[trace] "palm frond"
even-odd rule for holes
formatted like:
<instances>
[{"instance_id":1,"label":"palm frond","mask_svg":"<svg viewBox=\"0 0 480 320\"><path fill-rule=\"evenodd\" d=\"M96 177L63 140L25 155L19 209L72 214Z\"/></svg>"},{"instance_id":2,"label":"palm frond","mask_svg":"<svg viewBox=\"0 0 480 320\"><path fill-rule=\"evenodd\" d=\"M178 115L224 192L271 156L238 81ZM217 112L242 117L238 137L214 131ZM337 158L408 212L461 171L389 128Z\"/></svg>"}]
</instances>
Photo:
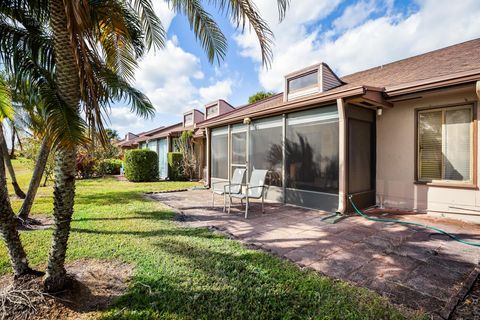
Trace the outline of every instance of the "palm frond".
<instances>
[{"instance_id":1,"label":"palm frond","mask_svg":"<svg viewBox=\"0 0 480 320\"><path fill-rule=\"evenodd\" d=\"M204 9L200 1L196 0L167 0L174 10L175 11L186 16L189 22L190 26L196 37L205 51L210 62L216 60L219 62L224 59L228 46L226 38L220 28L209 13Z\"/></svg>"},{"instance_id":2,"label":"palm frond","mask_svg":"<svg viewBox=\"0 0 480 320\"><path fill-rule=\"evenodd\" d=\"M1 126L1 122L5 119L13 119L14 115L14 110L12 104L12 100L11 89L8 83L3 74L0 74L0 124Z\"/></svg>"},{"instance_id":3,"label":"palm frond","mask_svg":"<svg viewBox=\"0 0 480 320\"><path fill-rule=\"evenodd\" d=\"M37 61L45 68L49 70L53 70L54 64L53 38L45 32L40 25L30 25L28 29L16 21L9 17L5 17L0 12L0 34L2 35L0 38L0 57L6 68L14 73L19 58L19 54L24 55L26 53L33 59Z\"/></svg>"},{"instance_id":4,"label":"palm frond","mask_svg":"<svg viewBox=\"0 0 480 320\"><path fill-rule=\"evenodd\" d=\"M116 74L105 68L104 68L101 73L103 83L108 94L105 98L104 102L108 104L110 102L115 100L118 101L125 101L131 106L131 112L141 117L146 118L152 117L155 113L155 109L146 95L133 87L127 82L122 79Z\"/></svg>"},{"instance_id":5,"label":"palm frond","mask_svg":"<svg viewBox=\"0 0 480 320\"><path fill-rule=\"evenodd\" d=\"M145 39L146 43L148 49L152 48L163 48L165 44L166 33L160 20L156 14L155 14L151 0L131 0L131 3L137 14L140 19L145 35Z\"/></svg>"},{"instance_id":6,"label":"palm frond","mask_svg":"<svg viewBox=\"0 0 480 320\"><path fill-rule=\"evenodd\" d=\"M247 24L253 29L258 39L260 45L263 64L267 67L270 66L272 58L273 33L265 20L261 17L255 4L250 0L210 0L210 2L220 9L220 11L228 15L236 26L243 31L244 31ZM283 18L286 9L288 4L288 0L277 0L280 17Z\"/></svg>"}]
</instances>

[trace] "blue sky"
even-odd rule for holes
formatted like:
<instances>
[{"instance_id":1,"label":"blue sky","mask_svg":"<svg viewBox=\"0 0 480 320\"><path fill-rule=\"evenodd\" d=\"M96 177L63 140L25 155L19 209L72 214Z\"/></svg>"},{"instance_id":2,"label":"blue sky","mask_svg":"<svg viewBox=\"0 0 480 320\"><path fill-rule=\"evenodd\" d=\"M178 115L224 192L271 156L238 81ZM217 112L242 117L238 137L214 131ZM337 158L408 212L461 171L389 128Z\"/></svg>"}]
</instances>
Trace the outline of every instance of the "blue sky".
<instances>
[{"instance_id":1,"label":"blue sky","mask_svg":"<svg viewBox=\"0 0 480 320\"><path fill-rule=\"evenodd\" d=\"M209 8L228 39L229 48L224 61L219 65L210 63L190 30L186 17L174 14L162 0L155 0L155 9L168 30L168 40L165 49L155 54L151 52L140 63L140 67L136 75L136 86L147 94L157 109L156 118L148 120L140 119L129 113L129 108L123 103L117 103L112 109L110 126L122 135L128 132L139 132L180 121L183 112L193 108L201 109L205 103L221 98L236 106L246 103L248 96L260 90L280 92L285 74L318 62L326 62L339 76L457 43L479 37L478 17L480 13L480 0L461 0L453 2L449 0L291 0L291 6L284 21L279 24L275 0L254 0L261 14L271 27L275 35L274 58L270 69L262 68L256 36L247 30L243 34L230 23L229 19L216 13L215 8Z\"/></svg>"}]
</instances>

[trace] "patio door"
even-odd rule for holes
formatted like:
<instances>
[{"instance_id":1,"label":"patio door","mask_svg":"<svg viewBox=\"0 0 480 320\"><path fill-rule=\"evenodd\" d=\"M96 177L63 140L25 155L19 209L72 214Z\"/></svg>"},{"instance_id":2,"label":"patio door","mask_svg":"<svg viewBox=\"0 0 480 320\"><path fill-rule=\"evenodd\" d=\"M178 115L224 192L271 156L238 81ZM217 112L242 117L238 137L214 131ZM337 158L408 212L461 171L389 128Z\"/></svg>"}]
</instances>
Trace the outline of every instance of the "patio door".
<instances>
[{"instance_id":1,"label":"patio door","mask_svg":"<svg viewBox=\"0 0 480 320\"><path fill-rule=\"evenodd\" d=\"M159 139L158 149L159 149L158 153L159 159L159 176L162 180L163 179L167 178L168 174L168 165L167 158L168 148L167 139L161 139L160 141Z\"/></svg>"},{"instance_id":2,"label":"patio door","mask_svg":"<svg viewBox=\"0 0 480 320\"><path fill-rule=\"evenodd\" d=\"M247 125L235 125L231 127L231 145L230 178L232 177L234 172L236 168L247 168L247 139L248 141L247 134ZM248 169L246 174L248 175Z\"/></svg>"},{"instance_id":3,"label":"patio door","mask_svg":"<svg viewBox=\"0 0 480 320\"><path fill-rule=\"evenodd\" d=\"M352 195L355 203L358 207L363 208L375 205L376 175L376 148L375 144L376 136L376 126L375 122L376 118L375 111L353 106L349 106L347 110L348 118L348 193Z\"/></svg>"}]
</instances>

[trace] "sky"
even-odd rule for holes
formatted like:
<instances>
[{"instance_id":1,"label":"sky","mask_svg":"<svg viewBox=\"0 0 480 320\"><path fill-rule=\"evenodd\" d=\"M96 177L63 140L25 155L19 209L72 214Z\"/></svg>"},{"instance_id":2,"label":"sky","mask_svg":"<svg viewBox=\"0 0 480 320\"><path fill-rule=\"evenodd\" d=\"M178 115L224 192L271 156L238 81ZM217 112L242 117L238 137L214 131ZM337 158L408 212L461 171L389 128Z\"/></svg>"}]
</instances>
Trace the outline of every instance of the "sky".
<instances>
[{"instance_id":1,"label":"sky","mask_svg":"<svg viewBox=\"0 0 480 320\"><path fill-rule=\"evenodd\" d=\"M174 14L163 0L153 0L156 11L167 31L167 41L164 50L150 51L140 62L136 75L135 86L146 94L156 108L155 118L144 120L130 112L130 108L125 102L119 102L112 106L108 127L115 129L122 136L128 132L138 133L161 126L180 122L183 112L195 108L202 110L206 103L223 98L235 107L245 104L249 96L260 90L281 92L283 87L283 76L293 71L321 62L327 63L337 75L341 76L457 43L480 37L480 0L474 0L313 0L292 0L284 20L279 22L276 0L254 0L262 17L267 21L274 34L273 60L270 68L263 68L258 42L255 35L247 27L245 31L237 30L227 17L219 14L214 7L207 7L228 39L228 51L223 62L211 64L191 30L185 16Z\"/></svg>"}]
</instances>

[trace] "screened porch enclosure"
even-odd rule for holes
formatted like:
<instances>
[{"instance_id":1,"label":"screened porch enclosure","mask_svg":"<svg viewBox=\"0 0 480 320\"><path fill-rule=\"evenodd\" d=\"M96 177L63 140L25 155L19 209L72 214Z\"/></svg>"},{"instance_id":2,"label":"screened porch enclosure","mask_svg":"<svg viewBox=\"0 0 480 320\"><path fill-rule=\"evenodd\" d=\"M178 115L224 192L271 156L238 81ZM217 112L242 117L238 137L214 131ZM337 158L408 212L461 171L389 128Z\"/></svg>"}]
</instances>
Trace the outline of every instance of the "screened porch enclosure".
<instances>
[{"instance_id":1,"label":"screened porch enclosure","mask_svg":"<svg viewBox=\"0 0 480 320\"><path fill-rule=\"evenodd\" d=\"M228 181L236 168L247 168L247 180L254 169L263 169L268 170L266 182L268 186L266 193L266 199L333 212L338 209L339 179L339 122L337 106L333 105L319 108L256 120L246 124L238 124L212 129L211 133L210 152L211 177L213 181L223 180Z\"/></svg>"}]
</instances>

